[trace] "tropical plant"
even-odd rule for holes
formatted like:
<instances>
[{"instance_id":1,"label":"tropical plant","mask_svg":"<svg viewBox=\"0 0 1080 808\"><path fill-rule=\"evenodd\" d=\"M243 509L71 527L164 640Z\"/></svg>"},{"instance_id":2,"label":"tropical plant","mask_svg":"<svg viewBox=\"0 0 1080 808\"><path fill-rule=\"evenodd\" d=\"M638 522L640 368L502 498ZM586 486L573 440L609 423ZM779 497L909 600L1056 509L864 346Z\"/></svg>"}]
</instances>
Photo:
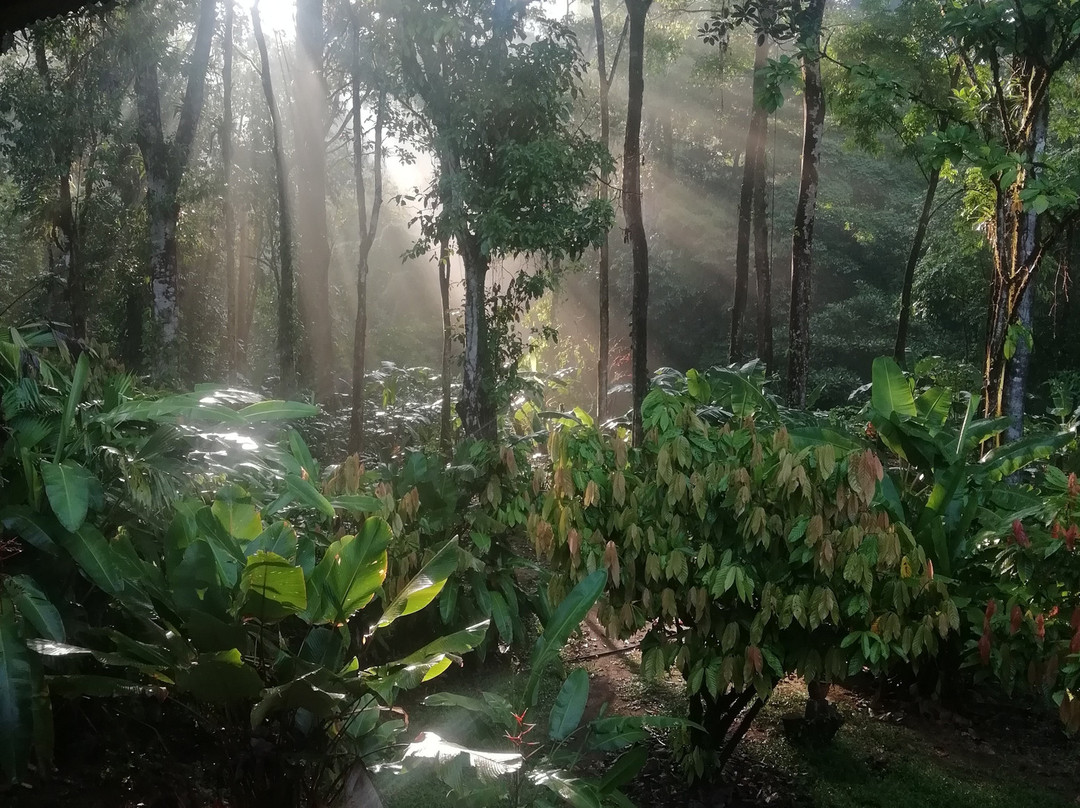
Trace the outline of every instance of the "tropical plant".
<instances>
[{"instance_id":1,"label":"tropical plant","mask_svg":"<svg viewBox=\"0 0 1080 808\"><path fill-rule=\"evenodd\" d=\"M898 659L915 663L934 654L940 641L960 625L957 610L926 556L902 523L894 523L879 505L883 468L872 450L837 447L823 438L825 430L807 431L798 441L785 427L763 428L747 412L718 424L704 420L697 409L711 405L712 393L706 376L688 373L689 391L675 394L656 387L648 396L643 415L647 437L640 450L629 451L622 437L583 427L556 429L549 438L551 483L529 524L536 551L552 560L556 573L551 584L553 599L571 580L605 569L610 583L598 616L613 637L644 629L641 672L652 678L675 666L683 676L692 701L691 718L705 729L692 731L686 765L691 776L703 776L730 755L777 681L795 671L812 681L834 682L864 668L882 672Z\"/></svg>"},{"instance_id":2,"label":"tropical plant","mask_svg":"<svg viewBox=\"0 0 1080 808\"><path fill-rule=\"evenodd\" d=\"M479 698L442 692L425 698L428 706L462 709L476 716L487 729L486 740L503 743L503 750L491 751L466 747L427 731L406 748L402 763L407 768L434 764L440 777L461 801L473 805L543 806L563 802L576 806L630 805L619 789L631 780L646 760L646 727L686 726L687 721L663 716L608 716L603 708L598 716L583 722L590 689L588 671L576 667L564 679L546 718L536 715L541 683L552 667L559 665L561 648L579 626L604 590L607 575L602 569L584 578L569 592L545 624L528 661L523 684L510 698L484 691ZM583 777L575 772L589 754L625 750L600 778Z\"/></svg>"}]
</instances>

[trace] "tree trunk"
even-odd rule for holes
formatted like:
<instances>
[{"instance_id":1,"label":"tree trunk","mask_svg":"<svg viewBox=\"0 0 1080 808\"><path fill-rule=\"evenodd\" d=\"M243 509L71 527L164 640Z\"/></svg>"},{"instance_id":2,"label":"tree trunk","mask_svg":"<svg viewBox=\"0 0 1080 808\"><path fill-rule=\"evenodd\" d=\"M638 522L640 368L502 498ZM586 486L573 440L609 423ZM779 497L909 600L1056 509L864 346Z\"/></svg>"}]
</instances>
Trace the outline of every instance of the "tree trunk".
<instances>
[{"instance_id":1,"label":"tree trunk","mask_svg":"<svg viewBox=\"0 0 1080 808\"><path fill-rule=\"evenodd\" d=\"M609 306L610 296L610 234L606 232L600 245L598 273L599 291L597 374L597 420L602 423L607 413L607 398L609 386L610 348ZM610 84L608 77L606 58L606 44L600 0L593 0L592 7L597 53L597 66L599 83L601 139L605 149L610 150ZM605 169L601 176L599 193L602 199L607 200L609 196L610 175Z\"/></svg>"},{"instance_id":2,"label":"tree trunk","mask_svg":"<svg viewBox=\"0 0 1080 808\"><path fill-rule=\"evenodd\" d=\"M641 177L641 126L644 84L644 44L645 24L651 0L625 0L629 20L628 67L628 99L623 161L623 178L622 199L628 237L632 247L633 276L631 318L632 381L633 399L632 434L634 445L640 445L643 439L642 407L649 383L647 359L647 326L649 283L648 247L642 216Z\"/></svg>"},{"instance_id":3,"label":"tree trunk","mask_svg":"<svg viewBox=\"0 0 1080 808\"><path fill-rule=\"evenodd\" d=\"M464 306L465 338L464 370L462 394L458 409L465 436L474 439L494 440L497 436L495 407L491 385L494 358L489 344L486 299L486 278L489 266L487 257L483 255L477 238L472 233L460 233L457 239L464 266L465 280L465 302Z\"/></svg>"},{"instance_id":4,"label":"tree trunk","mask_svg":"<svg viewBox=\"0 0 1080 808\"><path fill-rule=\"evenodd\" d=\"M1022 436L1027 377L1030 358L1027 342L1030 337L1034 278L1043 250L1039 237L1039 217L1033 209L1024 209L1020 195L1039 174L1042 157L1046 147L1049 106L1049 93L1043 93L1038 100L1026 99L1026 105L1038 104L1029 131L1023 134L1025 141L1025 163L1012 186L996 193L994 220L990 228L993 263L993 277L984 368L984 414L988 417L1008 416L1011 422L1003 435L1007 442ZM1017 86L1030 87L1040 83L1036 68L1028 66L1029 74Z\"/></svg>"},{"instance_id":5,"label":"tree trunk","mask_svg":"<svg viewBox=\"0 0 1080 808\"><path fill-rule=\"evenodd\" d=\"M278 326L279 394L288 396L294 393L296 378L293 289L294 285L293 256L293 232L288 195L288 173L281 133L280 121L272 84L269 59L258 9L254 6L251 13L255 38L259 51L261 67L261 82L272 126L272 136L278 200L280 269L278 295Z\"/></svg>"},{"instance_id":6,"label":"tree trunk","mask_svg":"<svg viewBox=\"0 0 1080 808\"><path fill-rule=\"evenodd\" d=\"M738 211L735 284L731 315L729 351L729 361L734 363L743 359L742 340L744 319L748 294L750 253L755 190L758 176L764 174L764 148L766 136L767 111L756 103L757 90L760 80L757 74L766 66L768 55L767 41L765 35L758 35L755 51L754 72L754 97L746 144L746 150Z\"/></svg>"},{"instance_id":7,"label":"tree trunk","mask_svg":"<svg viewBox=\"0 0 1080 808\"><path fill-rule=\"evenodd\" d=\"M297 153L299 168L298 196L299 274L299 307L305 330L305 343L310 353L316 397L319 402L331 403L334 394L332 324L329 284L330 255L326 209L326 159L325 146L327 93L322 74L325 35L322 0L296 0L298 66L297 77Z\"/></svg>"},{"instance_id":8,"label":"tree trunk","mask_svg":"<svg viewBox=\"0 0 1080 808\"><path fill-rule=\"evenodd\" d=\"M923 252L923 247L941 171L940 167L934 167L929 175L927 187L915 234L910 249L905 269L894 354L895 361L902 367L906 367L906 355L911 307L912 293L915 271Z\"/></svg>"},{"instance_id":9,"label":"tree trunk","mask_svg":"<svg viewBox=\"0 0 1080 808\"><path fill-rule=\"evenodd\" d=\"M771 274L768 213L766 194L766 171L765 138L763 133L759 163L759 169L755 174L753 201L753 224L755 272L757 292L757 354L768 370L774 369L772 309L772 279Z\"/></svg>"},{"instance_id":10,"label":"tree trunk","mask_svg":"<svg viewBox=\"0 0 1080 808\"><path fill-rule=\"evenodd\" d=\"M442 395L440 421L440 448L444 456L449 458L451 452L452 442L451 364L452 338L450 310L450 256L448 240L444 238L440 243L439 266L439 285L441 305L443 337L442 352Z\"/></svg>"},{"instance_id":11,"label":"tree trunk","mask_svg":"<svg viewBox=\"0 0 1080 808\"><path fill-rule=\"evenodd\" d=\"M383 130L386 101L384 92L378 97L373 145L373 194L370 217L367 212L367 204L364 174L362 68L358 19L354 20L351 74L354 180L358 213L358 233L360 237L357 274L357 307L354 332L349 449L350 453L361 453L364 449L365 360L367 327L367 283L370 253L374 242L383 200L382 171Z\"/></svg>"},{"instance_id":12,"label":"tree trunk","mask_svg":"<svg viewBox=\"0 0 1080 808\"><path fill-rule=\"evenodd\" d=\"M825 113L825 102L820 69L820 32L826 0L809 0L804 19L806 27L801 36L803 52L802 67L804 82L804 123L800 181L792 241L791 294L789 325L789 347L787 389L789 406L805 407L807 399L807 380L809 364L809 308L810 304L813 236L818 188L818 168Z\"/></svg>"},{"instance_id":13,"label":"tree trunk","mask_svg":"<svg viewBox=\"0 0 1080 808\"><path fill-rule=\"evenodd\" d=\"M238 304L239 297L236 256L235 252L236 228L233 195L233 164L234 160L233 137L234 125L232 99L233 94L232 79L234 48L234 0L225 0L225 29L223 49L223 112L221 138L224 173L223 204L223 216L225 259L226 305L226 374L230 380L235 381L238 362L239 325Z\"/></svg>"},{"instance_id":14,"label":"tree trunk","mask_svg":"<svg viewBox=\"0 0 1080 808\"><path fill-rule=\"evenodd\" d=\"M166 141L161 109L157 62L151 58L136 65L134 85L138 123L136 137L143 158L146 181L146 200L149 235L152 308L159 344L154 369L159 377L165 378L177 374L179 354L179 313L178 300L179 274L176 234L180 209L177 196L189 159L205 99L205 85L216 18L216 0L201 0L193 52L187 66L187 80L175 136Z\"/></svg>"}]
</instances>

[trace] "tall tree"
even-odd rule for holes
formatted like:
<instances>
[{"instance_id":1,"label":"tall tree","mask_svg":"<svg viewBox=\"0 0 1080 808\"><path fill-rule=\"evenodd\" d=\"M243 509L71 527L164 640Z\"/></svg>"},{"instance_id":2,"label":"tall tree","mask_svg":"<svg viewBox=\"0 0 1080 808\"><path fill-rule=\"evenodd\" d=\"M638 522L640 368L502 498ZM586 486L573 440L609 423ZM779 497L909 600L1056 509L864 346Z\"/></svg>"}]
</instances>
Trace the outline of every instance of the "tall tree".
<instances>
[{"instance_id":1,"label":"tall tree","mask_svg":"<svg viewBox=\"0 0 1080 808\"><path fill-rule=\"evenodd\" d=\"M551 271L518 271L500 295L488 293L487 280L492 261L508 256L539 256L552 263L578 255L598 241L612 219L608 202L587 196L587 186L608 158L601 145L571 128L569 110L581 70L581 56L567 27L550 20L539 22L526 38L523 5L460 0L448 6L429 0L409 0L397 10L397 38L406 90L422 99L422 124L439 173L427 199L435 206L422 213L423 235L414 252L421 254L444 238L454 238L465 272L465 337L463 389L457 411L467 437L493 439L496 435L499 398L507 402L521 350L514 328L525 307L554 283Z\"/></svg>"},{"instance_id":2,"label":"tall tree","mask_svg":"<svg viewBox=\"0 0 1080 808\"><path fill-rule=\"evenodd\" d=\"M358 453L364 450L365 357L367 330L367 286L370 253L376 237L383 198L382 162L383 142L387 99L385 90L377 92L372 147L372 200L369 214L364 167L364 81L359 18L354 18L353 31L351 78L354 178L360 240L357 271L357 308L355 316L350 421L349 451Z\"/></svg>"},{"instance_id":3,"label":"tall tree","mask_svg":"<svg viewBox=\"0 0 1080 808\"><path fill-rule=\"evenodd\" d=\"M993 0L975 5L949 0L944 9L945 32L952 37L963 66L964 91L977 100L974 128L950 127L941 134L942 143L977 165L986 181L983 215L991 250L993 269L987 318L984 368L984 412L987 417L1009 416L1005 439L1012 440L1022 435L1032 332L1033 286L1041 259L1077 216L1077 194L1061 178L1077 168L1062 169L1068 155L1048 153L1048 127L1053 79L1064 67L1074 61L1080 48L1080 6L1068 0Z\"/></svg>"},{"instance_id":4,"label":"tall tree","mask_svg":"<svg viewBox=\"0 0 1080 808\"><path fill-rule=\"evenodd\" d=\"M251 9L254 34L260 58L261 83L271 123L277 192L279 231L278 313L278 329L277 342L279 373L279 392L283 395L290 395L295 389L296 377L294 311L294 276L293 253L294 236L289 195L289 177L278 108L274 92L269 57L257 3Z\"/></svg>"},{"instance_id":5,"label":"tall tree","mask_svg":"<svg viewBox=\"0 0 1080 808\"><path fill-rule=\"evenodd\" d=\"M792 240L791 295L789 323L789 345L787 379L787 398L790 405L800 407L806 406L810 340L809 327L809 314L811 287L813 239L818 189L818 171L825 114L825 104L820 65L821 30L826 0L808 0L806 7L799 12L799 38L804 88L803 95L804 117L800 178Z\"/></svg>"},{"instance_id":6,"label":"tall tree","mask_svg":"<svg viewBox=\"0 0 1080 808\"><path fill-rule=\"evenodd\" d=\"M233 68L234 52L234 0L225 0L225 26L223 46L223 108L221 130L222 160L224 176L223 189L223 218L225 253L226 311L226 371L230 378L235 378L238 362L239 326L239 283L236 258L236 230L233 180L234 168Z\"/></svg>"},{"instance_id":7,"label":"tall tree","mask_svg":"<svg viewBox=\"0 0 1080 808\"><path fill-rule=\"evenodd\" d=\"M736 271L734 295L732 305L729 351L729 361L735 362L743 358L742 342L743 322L747 299L753 218L755 214L755 195L761 178L760 201L764 201L765 152L768 111L759 99L764 81L762 74L768 62L768 41L765 33L756 33L755 49L752 108L746 143L743 174L739 201L736 246ZM759 294L758 312L760 317L764 306ZM759 289L768 273L763 276L759 271L758 279ZM755 243L755 249L760 251L760 245Z\"/></svg>"},{"instance_id":8,"label":"tall tree","mask_svg":"<svg viewBox=\"0 0 1080 808\"><path fill-rule=\"evenodd\" d=\"M330 254L326 206L327 188L326 160L327 92L323 71L325 44L323 0L296 0L297 52L296 97L297 114L296 119L298 181L297 225L299 250L299 305L317 400L330 404L333 396L333 348L329 277Z\"/></svg>"},{"instance_id":9,"label":"tall tree","mask_svg":"<svg viewBox=\"0 0 1080 808\"><path fill-rule=\"evenodd\" d=\"M178 301L179 271L177 248L177 229L180 213L179 192L181 183L188 166L204 103L206 79L215 24L216 0L201 0L192 53L186 66L186 85L179 106L178 122L173 137L167 136L159 80L159 53L153 48L135 47L135 89L137 120L136 139L143 158L146 187L146 205L149 233L152 310L159 342L154 369L159 376L166 377L176 373L178 359L180 314Z\"/></svg>"},{"instance_id":10,"label":"tall tree","mask_svg":"<svg viewBox=\"0 0 1080 808\"><path fill-rule=\"evenodd\" d=\"M597 384L597 418L602 421L607 415L607 400L610 381L610 233L605 233L599 249L598 280L599 284ZM600 0L593 0L592 9L595 36L600 108L601 142L608 151L611 147L610 126L610 92L621 51L628 31L629 17L625 20L611 65L609 70L606 58L606 37ZM609 199L610 172L602 170L600 180L600 193L603 199Z\"/></svg>"},{"instance_id":11,"label":"tall tree","mask_svg":"<svg viewBox=\"0 0 1080 808\"><path fill-rule=\"evenodd\" d=\"M453 339L451 322L450 301L450 251L448 239L444 237L439 245L438 273L442 322L441 384L440 429L440 450L448 458L451 453L452 437L451 364Z\"/></svg>"},{"instance_id":12,"label":"tall tree","mask_svg":"<svg viewBox=\"0 0 1080 808\"><path fill-rule=\"evenodd\" d=\"M640 445L643 439L642 408L649 384L647 357L647 330L649 283L649 265L648 244L642 216L641 165L641 130L644 87L644 50L645 26L651 0L625 0L629 22L628 63L628 99L623 158L623 177L622 200L628 238L631 243L633 270L631 313L632 389L633 408L632 421L632 435L635 445Z\"/></svg>"}]
</instances>

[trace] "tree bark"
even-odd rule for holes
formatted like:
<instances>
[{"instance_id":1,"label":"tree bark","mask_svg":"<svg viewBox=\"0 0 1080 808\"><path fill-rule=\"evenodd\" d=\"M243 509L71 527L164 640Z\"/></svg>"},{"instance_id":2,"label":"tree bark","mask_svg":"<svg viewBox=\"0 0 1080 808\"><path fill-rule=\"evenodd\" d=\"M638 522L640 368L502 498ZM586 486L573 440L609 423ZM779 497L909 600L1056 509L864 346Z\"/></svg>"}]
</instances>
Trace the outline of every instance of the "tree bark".
<instances>
[{"instance_id":1,"label":"tree bark","mask_svg":"<svg viewBox=\"0 0 1080 808\"><path fill-rule=\"evenodd\" d=\"M932 211L932 207L940 177L941 167L933 167L929 176L923 204L905 267L902 292L894 354L895 361L902 367L906 367L906 355L911 309L912 292L916 267L923 254L923 247Z\"/></svg>"},{"instance_id":2,"label":"tree bark","mask_svg":"<svg viewBox=\"0 0 1080 808\"><path fill-rule=\"evenodd\" d=\"M825 112L825 102L820 70L820 32L826 0L809 0L804 17L805 30L801 32L802 70L804 81L804 121L800 181L792 241L791 293L789 324L789 340L787 394L789 406L805 407L807 399L807 380L809 365L809 312L811 287L813 236L818 188L818 169Z\"/></svg>"},{"instance_id":3,"label":"tree bark","mask_svg":"<svg viewBox=\"0 0 1080 808\"><path fill-rule=\"evenodd\" d=\"M186 170L205 100L205 86L215 22L216 0L201 0L193 52L187 67L187 81L179 115L177 130L171 141L166 139L162 118L157 62L151 58L136 65L134 85L138 123L136 137L143 158L146 181L146 201L149 233L152 310L160 343L154 366L155 373L163 379L176 374L179 355L179 313L178 300L179 272L176 236L179 214L178 194L183 175Z\"/></svg>"},{"instance_id":4,"label":"tree bark","mask_svg":"<svg viewBox=\"0 0 1080 808\"><path fill-rule=\"evenodd\" d=\"M1034 279L1043 250L1039 235L1039 216L1033 209L1024 207L1019 194L1038 176L1046 146L1049 111L1049 93L1044 91L1039 97L1024 99L1024 109L1034 107L1029 131L1019 133L1024 142L1025 165L1010 188L999 190L996 196L994 221L990 229L993 258L993 281L988 323L984 381L985 413L987 417L1008 416L1011 421L1004 434L1005 441L1015 440L1022 436L1027 377L1031 357L1027 342L1030 337ZM1028 63L1022 86L1031 87L1041 83L1038 73L1042 68ZM1012 357L1005 357L1009 345L1013 348Z\"/></svg>"},{"instance_id":5,"label":"tree bark","mask_svg":"<svg viewBox=\"0 0 1080 808\"><path fill-rule=\"evenodd\" d=\"M610 293L609 277L610 271L610 233L605 233L599 248L598 282L599 286L598 313L597 388L597 418L601 423L607 414L607 397L609 386L610 346L609 307ZM600 0L593 0L592 9L597 52L597 65L599 88L601 139L605 148L610 150L610 85L608 78L606 59L606 44ZM610 176L606 170L601 175L599 192L602 199L607 199Z\"/></svg>"},{"instance_id":6,"label":"tree bark","mask_svg":"<svg viewBox=\"0 0 1080 808\"><path fill-rule=\"evenodd\" d=\"M465 281L465 301L464 305L465 339L464 369L462 395L458 408L465 436L476 439L493 440L497 437L496 413L491 382L494 375L492 366L494 362L489 343L486 298L486 279L489 267L487 258L481 251L479 241L471 232L458 233L457 239L464 265Z\"/></svg>"},{"instance_id":7,"label":"tree bark","mask_svg":"<svg viewBox=\"0 0 1080 808\"><path fill-rule=\"evenodd\" d=\"M440 420L440 448L444 456L449 458L452 446L451 358L452 350L452 338L450 308L450 254L448 240L444 238L440 243L439 264L438 266L442 321L442 333L443 339L441 372L442 394Z\"/></svg>"},{"instance_id":8,"label":"tree bark","mask_svg":"<svg viewBox=\"0 0 1080 808\"><path fill-rule=\"evenodd\" d=\"M296 0L298 69L297 74L297 103L299 110L296 129L299 176L298 188L299 308L305 331L305 344L310 354L316 397L319 402L331 403L334 394L332 322L330 304L329 271L330 256L326 204L327 181L325 140L327 115L327 93L323 77L323 58L325 43L322 0Z\"/></svg>"},{"instance_id":9,"label":"tree bark","mask_svg":"<svg viewBox=\"0 0 1080 808\"><path fill-rule=\"evenodd\" d=\"M758 159L759 167L755 174L753 197L753 223L755 274L757 291L757 354L768 370L774 368L773 325L772 320L772 287L768 211L766 195L766 133L763 129Z\"/></svg>"},{"instance_id":10,"label":"tree bark","mask_svg":"<svg viewBox=\"0 0 1080 808\"><path fill-rule=\"evenodd\" d=\"M280 267L278 297L278 328L279 394L289 396L294 392L296 379L294 312L293 228L288 197L288 173L281 133L280 120L273 88L268 54L257 5L252 8L253 29L260 57L262 87L271 122L278 202Z\"/></svg>"},{"instance_id":11,"label":"tree bark","mask_svg":"<svg viewBox=\"0 0 1080 808\"><path fill-rule=\"evenodd\" d=\"M224 173L223 190L223 216L225 259L226 305L226 373L230 380L235 381L238 363L239 323L238 305L239 295L236 255L236 228L233 192L234 133L233 102L234 14L234 0L225 0L225 28L223 48L223 112L221 138Z\"/></svg>"},{"instance_id":12,"label":"tree bark","mask_svg":"<svg viewBox=\"0 0 1080 808\"><path fill-rule=\"evenodd\" d=\"M373 143L373 169L372 174L373 196L370 215L368 215L364 173L362 71L359 29L359 20L354 20L354 38L352 50L351 77L354 176L360 240L357 273L357 307L354 331L349 449L350 453L361 453L364 449L365 362L367 323L367 284L370 254L376 235L383 199L382 166L383 133L386 101L385 92L378 96Z\"/></svg>"},{"instance_id":13,"label":"tree bark","mask_svg":"<svg viewBox=\"0 0 1080 808\"><path fill-rule=\"evenodd\" d=\"M729 348L729 361L734 363L744 358L742 346L743 325L748 295L752 222L754 214L755 192L758 176L764 174L764 151L768 112L757 104L758 87L761 81L758 74L767 65L768 51L767 38L763 35L758 35L755 50L752 110L747 136L743 173L738 211L735 285L732 305Z\"/></svg>"},{"instance_id":14,"label":"tree bark","mask_svg":"<svg viewBox=\"0 0 1080 808\"><path fill-rule=\"evenodd\" d=\"M644 37L646 20L651 0L625 0L629 21L628 64L628 99L623 158L623 178L622 199L628 239L632 248L633 273L631 319L632 380L633 401L632 434L634 445L641 445L643 438L642 407L649 385L647 357L647 326L649 283L648 245L643 223L641 187L641 129L644 83Z\"/></svg>"}]
</instances>

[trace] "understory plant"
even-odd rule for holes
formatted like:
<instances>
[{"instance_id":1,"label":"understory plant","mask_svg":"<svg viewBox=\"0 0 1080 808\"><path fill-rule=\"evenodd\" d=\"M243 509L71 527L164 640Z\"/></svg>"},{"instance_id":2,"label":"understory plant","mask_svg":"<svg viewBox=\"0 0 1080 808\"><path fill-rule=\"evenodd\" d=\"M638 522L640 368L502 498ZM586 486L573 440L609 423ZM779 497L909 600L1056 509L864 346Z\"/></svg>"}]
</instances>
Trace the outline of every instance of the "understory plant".
<instances>
[{"instance_id":1,"label":"understory plant","mask_svg":"<svg viewBox=\"0 0 1080 808\"><path fill-rule=\"evenodd\" d=\"M811 429L796 439L783 425L761 426L752 417L762 398L739 385L739 416L703 418L698 412L713 402L708 374L687 374L688 384L681 392L654 388L644 403L645 442L630 450L622 438L585 426L556 428L547 442L552 478L529 526L537 552L550 559L555 571L551 586L553 600L576 580L602 569L609 582L598 616L613 638L646 629L642 645L642 675L655 678L674 666L683 676L691 701L691 718L704 729L690 729L685 764L692 777L713 773L732 752L776 682L793 672L820 683L835 682L864 669L880 673L898 660L914 664L936 653L940 642L959 626L959 613L925 553L902 523L895 523L880 504L883 469L873 450L839 448Z\"/></svg>"},{"instance_id":2,"label":"understory plant","mask_svg":"<svg viewBox=\"0 0 1080 808\"><path fill-rule=\"evenodd\" d=\"M478 697L451 693L437 693L424 699L427 706L462 709L474 715L483 727L485 747L466 746L432 732L424 732L406 748L400 767L406 770L433 768L458 804L493 806L623 806L632 805L620 789L632 780L646 760L647 727L686 727L687 721L667 716L608 716L604 706L598 715L585 720L590 687L588 671L578 667L565 676L549 712L538 714L541 681L553 668L560 665L560 651L602 594L608 577L602 569L577 582L547 621L523 670L523 685L515 686L510 697L483 691ZM587 777L578 771L589 755L622 752L600 777Z\"/></svg>"}]
</instances>

